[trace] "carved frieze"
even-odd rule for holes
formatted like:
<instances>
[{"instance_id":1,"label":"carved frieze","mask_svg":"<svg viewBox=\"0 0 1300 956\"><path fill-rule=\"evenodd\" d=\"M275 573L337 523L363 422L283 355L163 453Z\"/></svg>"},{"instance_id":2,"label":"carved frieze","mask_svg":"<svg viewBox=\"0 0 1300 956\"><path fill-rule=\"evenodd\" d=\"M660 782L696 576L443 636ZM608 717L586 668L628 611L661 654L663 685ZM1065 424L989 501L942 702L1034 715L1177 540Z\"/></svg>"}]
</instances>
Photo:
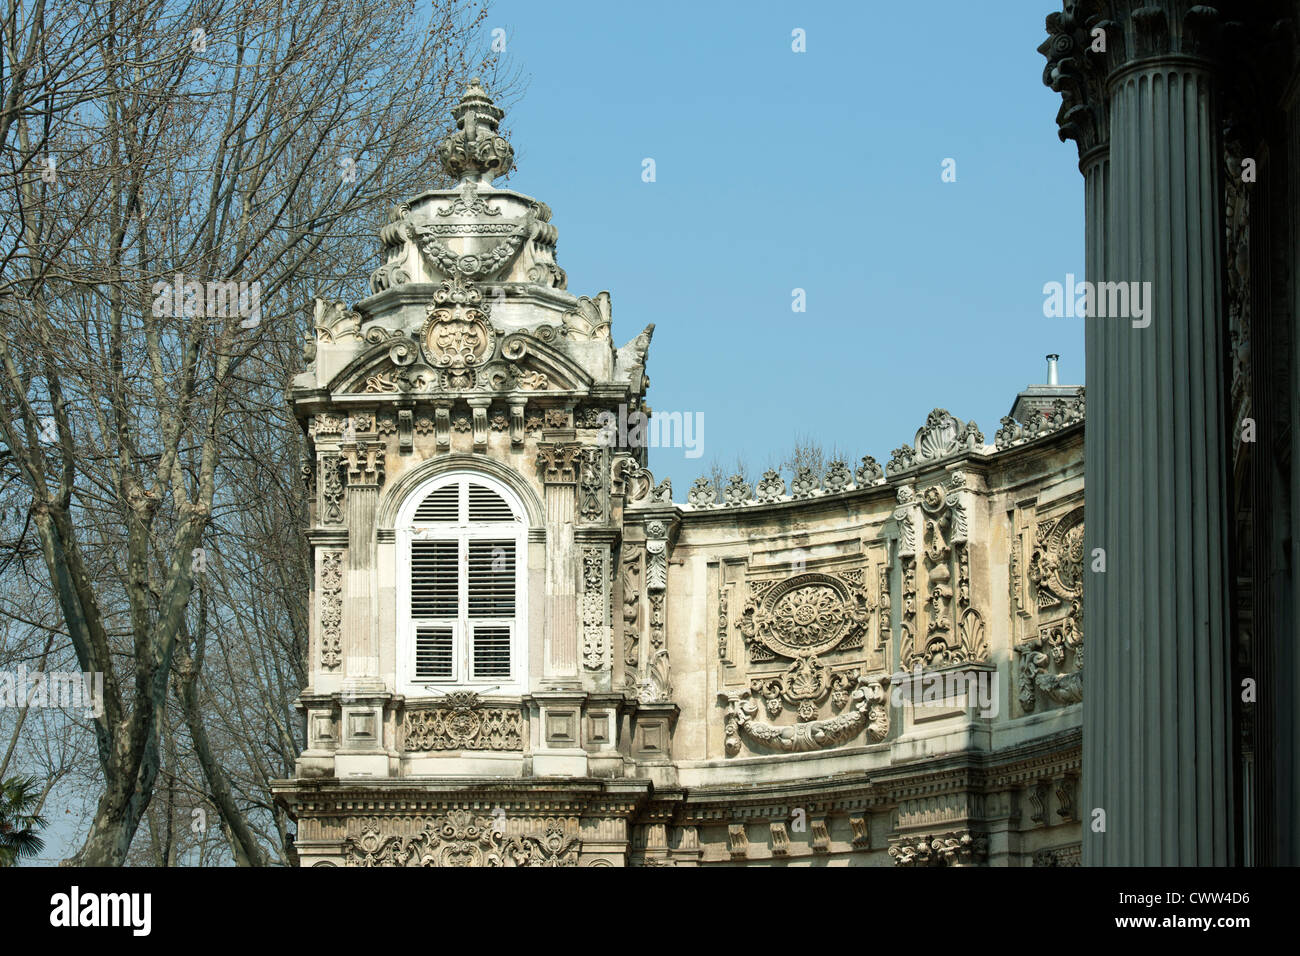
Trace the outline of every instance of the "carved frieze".
<instances>
[{"instance_id":1,"label":"carved frieze","mask_svg":"<svg viewBox=\"0 0 1300 956\"><path fill-rule=\"evenodd\" d=\"M456 692L445 695L436 706L406 710L403 722L404 749L408 752L426 752L467 750L518 751L522 750L522 711L517 707L484 706L474 692Z\"/></svg>"},{"instance_id":2,"label":"carved frieze","mask_svg":"<svg viewBox=\"0 0 1300 956\"><path fill-rule=\"evenodd\" d=\"M497 867L505 865L502 850L502 835L491 818L476 815L470 809L449 810L445 816L426 821L422 829L409 837L396 832L385 832L386 826L396 826L395 822L383 821L377 818L364 818L359 821L361 831L359 835L350 837L343 843L346 866L371 867L389 866L400 867Z\"/></svg>"},{"instance_id":3,"label":"carved frieze","mask_svg":"<svg viewBox=\"0 0 1300 956\"><path fill-rule=\"evenodd\" d=\"M516 867L577 867L581 846L580 838L567 834L565 822L559 818L547 819L542 830L511 838L506 844L505 852Z\"/></svg>"},{"instance_id":4,"label":"carved frieze","mask_svg":"<svg viewBox=\"0 0 1300 956\"><path fill-rule=\"evenodd\" d=\"M892 842L888 849L888 854L898 866L953 866L977 864L987 859L987 840L985 836L967 831L955 831L941 834L920 836L906 836Z\"/></svg>"}]
</instances>

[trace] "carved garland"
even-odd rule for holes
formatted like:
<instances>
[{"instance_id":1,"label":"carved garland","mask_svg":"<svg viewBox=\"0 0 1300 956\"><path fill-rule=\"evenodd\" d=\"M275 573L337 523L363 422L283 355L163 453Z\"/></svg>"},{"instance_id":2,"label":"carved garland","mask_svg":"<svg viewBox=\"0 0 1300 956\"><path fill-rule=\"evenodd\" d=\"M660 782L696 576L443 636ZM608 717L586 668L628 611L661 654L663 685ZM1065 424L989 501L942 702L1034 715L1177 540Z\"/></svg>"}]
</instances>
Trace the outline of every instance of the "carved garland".
<instances>
[{"instance_id":1,"label":"carved garland","mask_svg":"<svg viewBox=\"0 0 1300 956\"><path fill-rule=\"evenodd\" d=\"M868 681L855 674L848 683L855 686L848 700L851 706L845 713L826 719L803 722L787 726L771 725L754 720L759 706L748 691L725 696L727 707L725 722L725 750L732 757L740 752L742 735L753 743L785 752L804 752L842 745L852 740L865 730L871 743L882 741L889 732L889 708L886 688L890 680L884 676Z\"/></svg>"}]
</instances>

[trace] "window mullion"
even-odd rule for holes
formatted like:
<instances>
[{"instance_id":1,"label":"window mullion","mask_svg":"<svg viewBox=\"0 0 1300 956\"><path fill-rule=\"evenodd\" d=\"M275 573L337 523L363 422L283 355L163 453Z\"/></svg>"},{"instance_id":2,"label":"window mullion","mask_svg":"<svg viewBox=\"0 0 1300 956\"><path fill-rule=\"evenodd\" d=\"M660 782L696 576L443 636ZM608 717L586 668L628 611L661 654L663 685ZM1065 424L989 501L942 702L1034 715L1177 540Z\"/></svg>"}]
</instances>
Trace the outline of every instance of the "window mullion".
<instances>
[{"instance_id":1,"label":"window mullion","mask_svg":"<svg viewBox=\"0 0 1300 956\"><path fill-rule=\"evenodd\" d=\"M464 668L462 681L469 681L472 677L471 663L472 655L472 635L469 627L468 606L469 571L468 566L468 534L463 532L459 537L458 554L458 619L461 638L460 659Z\"/></svg>"}]
</instances>

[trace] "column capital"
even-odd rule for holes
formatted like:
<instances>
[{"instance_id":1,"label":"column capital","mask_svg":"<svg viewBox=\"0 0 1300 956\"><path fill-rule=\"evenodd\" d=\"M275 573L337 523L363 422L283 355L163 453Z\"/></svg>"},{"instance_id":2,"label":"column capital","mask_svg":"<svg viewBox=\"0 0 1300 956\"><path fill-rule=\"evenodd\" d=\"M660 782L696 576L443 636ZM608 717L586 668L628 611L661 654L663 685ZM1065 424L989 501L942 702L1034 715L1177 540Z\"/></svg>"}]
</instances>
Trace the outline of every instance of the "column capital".
<instances>
[{"instance_id":1,"label":"column capital","mask_svg":"<svg viewBox=\"0 0 1300 956\"><path fill-rule=\"evenodd\" d=\"M578 442L541 442L538 446L538 464L544 468L543 479L546 484L576 484L576 465L581 447Z\"/></svg>"},{"instance_id":2,"label":"column capital","mask_svg":"<svg viewBox=\"0 0 1300 956\"><path fill-rule=\"evenodd\" d=\"M378 488L383 483L385 475L385 444L378 440L360 440L341 444L340 450L347 466L347 482L349 488L370 487Z\"/></svg>"},{"instance_id":3,"label":"column capital","mask_svg":"<svg viewBox=\"0 0 1300 956\"><path fill-rule=\"evenodd\" d=\"M1046 16L1048 38L1037 48L1047 59L1042 82L1063 97L1056 119L1060 140L1075 139L1082 165L1093 153L1105 150L1109 141L1109 83L1124 69L1175 57L1184 61L1200 59L1209 67L1221 27L1218 8L1188 0L1064 0L1062 10Z\"/></svg>"}]
</instances>

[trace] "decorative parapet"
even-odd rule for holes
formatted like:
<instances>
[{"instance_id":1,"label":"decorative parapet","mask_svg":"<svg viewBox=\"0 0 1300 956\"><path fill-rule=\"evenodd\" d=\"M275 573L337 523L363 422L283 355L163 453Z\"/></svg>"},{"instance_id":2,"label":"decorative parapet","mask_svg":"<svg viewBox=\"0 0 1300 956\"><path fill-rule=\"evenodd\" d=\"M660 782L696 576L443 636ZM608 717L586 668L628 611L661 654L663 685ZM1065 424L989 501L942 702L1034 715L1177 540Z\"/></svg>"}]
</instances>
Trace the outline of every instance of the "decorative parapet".
<instances>
[{"instance_id":1,"label":"decorative parapet","mask_svg":"<svg viewBox=\"0 0 1300 956\"><path fill-rule=\"evenodd\" d=\"M886 466L886 473L891 476L968 451L982 452L984 448L984 436L974 421L964 422L956 418L943 408L930 411L925 424L916 433L911 446L905 445L893 451L891 460Z\"/></svg>"},{"instance_id":2,"label":"decorative parapet","mask_svg":"<svg viewBox=\"0 0 1300 956\"><path fill-rule=\"evenodd\" d=\"M995 448L1000 451L1033 442L1084 420L1085 414L1084 388L1079 388L1076 399L1058 399L1053 402L1052 409L1032 418L1027 422L1018 422L1010 416L1004 416L1001 420L1001 427L995 435Z\"/></svg>"},{"instance_id":3,"label":"decorative parapet","mask_svg":"<svg viewBox=\"0 0 1300 956\"><path fill-rule=\"evenodd\" d=\"M805 465L798 468L789 486L779 472L769 468L752 487L741 474L732 475L721 488L705 476L694 480L682 510L702 511L814 499L891 484L893 479L965 454L990 455L1034 442L1083 421L1085 412L1084 389L1080 387L1075 398L1055 400L1052 409L1023 423L1004 416L992 449L985 442L985 436L974 421L962 421L943 409L933 409L911 443L895 449L884 469L868 454L852 472L844 460L834 459L821 476ZM670 482L666 480L656 486L649 470L638 467L634 470L635 480L629 480L628 505L635 508L672 503Z\"/></svg>"}]
</instances>

